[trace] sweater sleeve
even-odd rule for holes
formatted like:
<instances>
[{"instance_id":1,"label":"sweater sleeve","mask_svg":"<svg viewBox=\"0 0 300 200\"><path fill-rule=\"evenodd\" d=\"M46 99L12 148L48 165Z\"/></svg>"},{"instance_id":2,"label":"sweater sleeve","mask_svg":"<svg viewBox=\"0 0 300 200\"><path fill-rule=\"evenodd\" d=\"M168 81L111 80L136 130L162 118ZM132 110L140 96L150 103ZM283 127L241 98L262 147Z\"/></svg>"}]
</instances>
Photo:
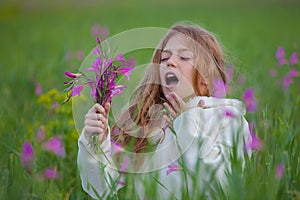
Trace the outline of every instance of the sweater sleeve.
<instances>
[{"instance_id":1,"label":"sweater sleeve","mask_svg":"<svg viewBox=\"0 0 300 200\"><path fill-rule=\"evenodd\" d=\"M116 181L117 181L119 177L119 173L115 169L113 162L110 156L111 147L110 138L110 132L106 139L100 146L103 152L98 154L92 151L87 141L84 136L84 129L78 140L78 145L79 147L77 161L79 169L82 185L83 190L89 194L92 197L96 199L100 196L101 197L105 197L110 191L111 185L114 184L110 182L111 178Z\"/></svg>"},{"instance_id":2,"label":"sweater sleeve","mask_svg":"<svg viewBox=\"0 0 300 200\"><path fill-rule=\"evenodd\" d=\"M196 170L197 163L200 162L200 179L206 182L211 182L212 178L223 185L226 183L226 178L225 174L226 170L230 171L231 161L230 157L233 152L236 152L237 157L244 163L244 144L250 137L248 124L243 115L239 110L232 106L218 106L220 107L215 107L204 109L196 107L181 114L174 122L174 129L176 130L179 144L186 152L184 155L187 165L192 171Z\"/></svg>"}]
</instances>

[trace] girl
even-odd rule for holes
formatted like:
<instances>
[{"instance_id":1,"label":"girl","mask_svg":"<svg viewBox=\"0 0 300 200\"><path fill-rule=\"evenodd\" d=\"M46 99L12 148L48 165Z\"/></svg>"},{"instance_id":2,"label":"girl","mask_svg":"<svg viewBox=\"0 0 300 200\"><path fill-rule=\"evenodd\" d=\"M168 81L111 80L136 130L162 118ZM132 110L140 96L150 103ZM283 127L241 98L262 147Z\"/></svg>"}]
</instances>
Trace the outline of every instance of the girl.
<instances>
[{"instance_id":1,"label":"girl","mask_svg":"<svg viewBox=\"0 0 300 200\"><path fill-rule=\"evenodd\" d=\"M153 54L152 61L128 108L119 117L110 130L108 123L109 103L103 106L96 104L89 110L85 117L85 126L79 140L78 162L83 188L91 197L106 196L125 186L128 173L136 173L134 180L134 187L139 199L150 198L142 185L152 181L157 192L155 199L180 198L184 196L197 197L201 195L213 196L219 186L226 187L226 175L230 170L230 159L235 151L235 156L243 162L244 158L244 143L250 140L248 124L244 117L245 109L241 101L230 99L220 98L220 89L216 83L226 84L225 62L222 50L219 43L213 35L204 29L194 25L174 25L162 40ZM99 143L102 150L98 155L91 150L88 141L93 134L99 134Z\"/></svg>"}]
</instances>

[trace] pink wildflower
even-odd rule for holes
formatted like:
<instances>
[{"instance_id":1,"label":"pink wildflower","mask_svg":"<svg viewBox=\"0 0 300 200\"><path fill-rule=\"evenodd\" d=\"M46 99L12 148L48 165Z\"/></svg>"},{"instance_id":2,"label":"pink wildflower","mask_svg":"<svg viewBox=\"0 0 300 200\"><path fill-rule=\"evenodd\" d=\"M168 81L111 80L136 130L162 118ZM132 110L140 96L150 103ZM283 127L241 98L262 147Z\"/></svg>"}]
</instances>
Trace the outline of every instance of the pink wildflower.
<instances>
[{"instance_id":1,"label":"pink wildflower","mask_svg":"<svg viewBox=\"0 0 300 200\"><path fill-rule=\"evenodd\" d=\"M41 125L38 129L36 137L37 141L41 142L42 141L45 139L45 128L42 126Z\"/></svg>"},{"instance_id":2,"label":"pink wildflower","mask_svg":"<svg viewBox=\"0 0 300 200\"><path fill-rule=\"evenodd\" d=\"M234 67L232 66L230 67L226 70L227 79L229 83L232 82L233 79Z\"/></svg>"},{"instance_id":3,"label":"pink wildflower","mask_svg":"<svg viewBox=\"0 0 300 200\"><path fill-rule=\"evenodd\" d=\"M246 108L248 112L255 112L257 108L257 101L254 95L254 93L253 89L249 88L244 92L243 97L244 101L246 105Z\"/></svg>"},{"instance_id":4,"label":"pink wildflower","mask_svg":"<svg viewBox=\"0 0 300 200\"><path fill-rule=\"evenodd\" d=\"M262 149L263 145L263 144L257 135L254 129L254 124L252 121L250 124L249 122L249 127L251 138L251 140L246 144L246 148L247 152L249 150L258 150Z\"/></svg>"},{"instance_id":5,"label":"pink wildflower","mask_svg":"<svg viewBox=\"0 0 300 200\"><path fill-rule=\"evenodd\" d=\"M276 58L278 59L283 58L285 54L284 49L280 46L279 46L276 53Z\"/></svg>"},{"instance_id":6,"label":"pink wildflower","mask_svg":"<svg viewBox=\"0 0 300 200\"><path fill-rule=\"evenodd\" d=\"M130 67L126 68L123 68L119 69L116 71L114 72L118 74L123 74L125 76L127 80L129 80L129 76L131 72L131 71L133 68L134 67Z\"/></svg>"},{"instance_id":7,"label":"pink wildflower","mask_svg":"<svg viewBox=\"0 0 300 200\"><path fill-rule=\"evenodd\" d=\"M109 29L106 27L101 26L98 24L94 24L92 27L92 36L95 38L99 37L103 39L107 38L109 35Z\"/></svg>"},{"instance_id":8,"label":"pink wildflower","mask_svg":"<svg viewBox=\"0 0 300 200\"><path fill-rule=\"evenodd\" d=\"M245 81L245 77L243 75L239 75L238 78L238 85L243 85Z\"/></svg>"},{"instance_id":9,"label":"pink wildflower","mask_svg":"<svg viewBox=\"0 0 300 200\"><path fill-rule=\"evenodd\" d=\"M42 89L41 84L37 83L35 86L35 92L37 96L40 96L42 93Z\"/></svg>"},{"instance_id":10,"label":"pink wildflower","mask_svg":"<svg viewBox=\"0 0 300 200\"><path fill-rule=\"evenodd\" d=\"M30 173L31 169L30 169L33 163L34 157L34 151L32 146L30 142L27 141L23 143L21 155L20 158L21 156L21 162L25 168L28 173Z\"/></svg>"},{"instance_id":11,"label":"pink wildflower","mask_svg":"<svg viewBox=\"0 0 300 200\"><path fill-rule=\"evenodd\" d=\"M57 179L59 178L59 174L57 170L53 168L46 168L43 172L43 177L46 179L50 179L54 180L52 179Z\"/></svg>"},{"instance_id":12,"label":"pink wildflower","mask_svg":"<svg viewBox=\"0 0 300 200\"><path fill-rule=\"evenodd\" d=\"M51 138L44 144L44 148L50 152L52 152L56 154L57 156L61 157L65 157L65 152L62 141L61 140L58 136L55 136Z\"/></svg>"},{"instance_id":13,"label":"pink wildflower","mask_svg":"<svg viewBox=\"0 0 300 200\"><path fill-rule=\"evenodd\" d=\"M294 52L291 57L290 60L290 65L294 65L294 64L298 63L298 56L297 52Z\"/></svg>"},{"instance_id":14,"label":"pink wildflower","mask_svg":"<svg viewBox=\"0 0 300 200\"><path fill-rule=\"evenodd\" d=\"M284 165L283 164L279 164L276 169L276 176L279 180L280 179L283 177L284 171Z\"/></svg>"},{"instance_id":15,"label":"pink wildflower","mask_svg":"<svg viewBox=\"0 0 300 200\"><path fill-rule=\"evenodd\" d=\"M119 53L116 57L115 60L118 60L122 62L125 62L125 60L122 54L123 53Z\"/></svg>"},{"instance_id":16,"label":"pink wildflower","mask_svg":"<svg viewBox=\"0 0 300 200\"><path fill-rule=\"evenodd\" d=\"M216 79L214 82L214 89L213 96L217 98L222 98L226 96L227 92L229 92L229 87L224 83L222 79Z\"/></svg>"},{"instance_id":17,"label":"pink wildflower","mask_svg":"<svg viewBox=\"0 0 300 200\"><path fill-rule=\"evenodd\" d=\"M72 91L71 97L72 96L76 96L76 95L80 96L81 91L83 90L85 85L78 85L80 86L75 85Z\"/></svg>"},{"instance_id":18,"label":"pink wildflower","mask_svg":"<svg viewBox=\"0 0 300 200\"><path fill-rule=\"evenodd\" d=\"M183 169L178 165L174 163L173 163L168 166L168 170L166 171L166 175L168 175L174 171L179 171Z\"/></svg>"},{"instance_id":19,"label":"pink wildflower","mask_svg":"<svg viewBox=\"0 0 300 200\"><path fill-rule=\"evenodd\" d=\"M299 71L298 71L295 69L291 69L288 74L289 77L296 77L300 75Z\"/></svg>"},{"instance_id":20,"label":"pink wildflower","mask_svg":"<svg viewBox=\"0 0 300 200\"><path fill-rule=\"evenodd\" d=\"M269 73L271 77L276 77L277 75L277 70L273 69L270 69Z\"/></svg>"},{"instance_id":21,"label":"pink wildflower","mask_svg":"<svg viewBox=\"0 0 300 200\"><path fill-rule=\"evenodd\" d=\"M285 76L283 81L283 85L286 89L292 82L292 76L291 78L288 74L287 76Z\"/></svg>"}]
</instances>

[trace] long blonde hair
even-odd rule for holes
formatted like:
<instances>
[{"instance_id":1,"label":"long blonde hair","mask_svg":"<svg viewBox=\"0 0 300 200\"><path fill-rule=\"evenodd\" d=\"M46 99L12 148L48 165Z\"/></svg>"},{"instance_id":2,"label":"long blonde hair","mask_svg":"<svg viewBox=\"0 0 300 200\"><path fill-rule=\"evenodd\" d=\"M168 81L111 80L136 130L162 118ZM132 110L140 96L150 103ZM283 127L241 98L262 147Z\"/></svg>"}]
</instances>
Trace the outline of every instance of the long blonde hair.
<instances>
[{"instance_id":1,"label":"long blonde hair","mask_svg":"<svg viewBox=\"0 0 300 200\"><path fill-rule=\"evenodd\" d=\"M199 26L191 25L178 24L171 27L170 30L162 40L154 52L152 59L152 64L150 64L141 82L134 95L128 108L118 119L112 129L112 139L123 147L132 152L138 153L147 151L148 143L147 137L150 133L148 126L151 121L150 110L153 105L159 104L161 105L167 101L165 97L160 83L159 70L159 65L161 61L161 54L169 39L176 34L182 34L191 39L193 45L192 46L196 59L194 68L193 85L196 96L212 96L214 80L218 78L222 80L226 84L225 63L223 53L220 45L214 35ZM160 113L156 111L155 113Z\"/></svg>"}]
</instances>

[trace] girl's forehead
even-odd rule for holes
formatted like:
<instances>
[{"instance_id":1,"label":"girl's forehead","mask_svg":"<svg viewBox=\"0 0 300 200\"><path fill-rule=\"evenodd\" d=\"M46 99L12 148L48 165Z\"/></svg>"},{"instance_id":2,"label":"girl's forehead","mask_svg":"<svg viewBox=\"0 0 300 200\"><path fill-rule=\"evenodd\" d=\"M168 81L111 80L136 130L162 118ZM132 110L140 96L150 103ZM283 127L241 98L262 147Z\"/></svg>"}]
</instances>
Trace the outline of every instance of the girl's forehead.
<instances>
[{"instance_id":1,"label":"girl's forehead","mask_svg":"<svg viewBox=\"0 0 300 200\"><path fill-rule=\"evenodd\" d=\"M177 34L173 36L167 41L165 48L164 46L163 52L164 51L168 52L177 51L175 52L182 51L192 51L192 43L190 38L182 34Z\"/></svg>"}]
</instances>

